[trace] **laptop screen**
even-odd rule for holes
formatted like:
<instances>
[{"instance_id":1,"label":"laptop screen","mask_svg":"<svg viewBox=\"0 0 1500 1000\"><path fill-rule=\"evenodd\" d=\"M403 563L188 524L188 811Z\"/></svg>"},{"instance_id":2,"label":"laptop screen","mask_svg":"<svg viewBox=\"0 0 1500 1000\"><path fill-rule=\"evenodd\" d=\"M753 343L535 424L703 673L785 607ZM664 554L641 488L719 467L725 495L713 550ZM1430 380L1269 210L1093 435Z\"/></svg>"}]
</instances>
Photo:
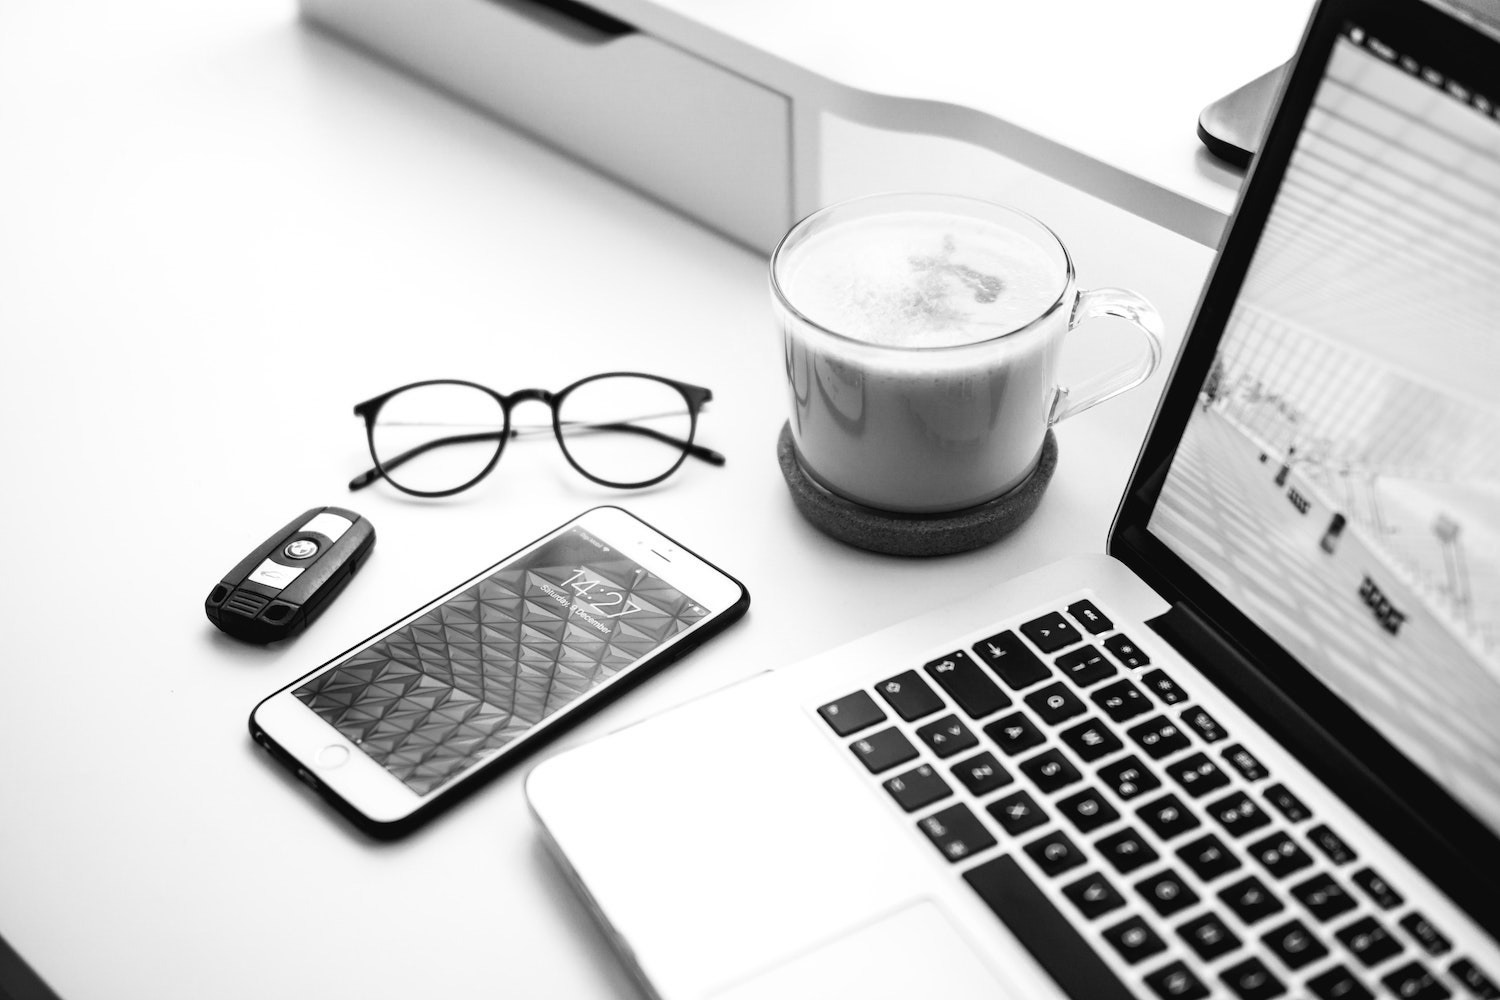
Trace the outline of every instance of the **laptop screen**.
<instances>
[{"instance_id":1,"label":"laptop screen","mask_svg":"<svg viewBox=\"0 0 1500 1000\"><path fill-rule=\"evenodd\" d=\"M1500 309L1500 96L1477 92L1430 59L1347 23L1336 40L1211 365L1148 522L1149 530L1431 777L1493 829L1500 831Z\"/></svg>"}]
</instances>

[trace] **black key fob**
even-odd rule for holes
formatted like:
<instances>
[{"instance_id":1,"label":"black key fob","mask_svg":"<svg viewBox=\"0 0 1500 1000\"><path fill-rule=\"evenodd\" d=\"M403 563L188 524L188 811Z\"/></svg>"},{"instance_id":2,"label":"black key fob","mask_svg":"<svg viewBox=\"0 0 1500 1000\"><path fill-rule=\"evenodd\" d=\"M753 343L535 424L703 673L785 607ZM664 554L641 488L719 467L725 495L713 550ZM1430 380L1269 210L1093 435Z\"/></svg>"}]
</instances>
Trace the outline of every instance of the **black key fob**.
<instances>
[{"instance_id":1,"label":"black key fob","mask_svg":"<svg viewBox=\"0 0 1500 1000\"><path fill-rule=\"evenodd\" d=\"M232 636L252 643L268 643L300 633L341 591L372 550L376 535L370 521L357 513L337 507L318 507L307 511L283 527L245 557L213 589L205 602L206 615L218 628Z\"/></svg>"}]
</instances>

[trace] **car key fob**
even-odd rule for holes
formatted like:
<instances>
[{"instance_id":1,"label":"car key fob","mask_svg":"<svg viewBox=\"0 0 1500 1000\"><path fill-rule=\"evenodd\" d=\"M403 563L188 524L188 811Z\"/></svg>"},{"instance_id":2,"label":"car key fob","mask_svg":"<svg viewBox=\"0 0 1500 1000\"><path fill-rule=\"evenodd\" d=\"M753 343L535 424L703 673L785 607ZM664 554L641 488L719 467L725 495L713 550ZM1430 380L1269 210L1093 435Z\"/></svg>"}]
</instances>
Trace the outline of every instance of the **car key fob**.
<instances>
[{"instance_id":1,"label":"car key fob","mask_svg":"<svg viewBox=\"0 0 1500 1000\"><path fill-rule=\"evenodd\" d=\"M266 643L290 637L304 630L346 585L373 548L375 534L371 521L352 511L335 507L316 507L295 518L242 559L211 592L205 602L206 615L220 630L247 642Z\"/></svg>"}]
</instances>

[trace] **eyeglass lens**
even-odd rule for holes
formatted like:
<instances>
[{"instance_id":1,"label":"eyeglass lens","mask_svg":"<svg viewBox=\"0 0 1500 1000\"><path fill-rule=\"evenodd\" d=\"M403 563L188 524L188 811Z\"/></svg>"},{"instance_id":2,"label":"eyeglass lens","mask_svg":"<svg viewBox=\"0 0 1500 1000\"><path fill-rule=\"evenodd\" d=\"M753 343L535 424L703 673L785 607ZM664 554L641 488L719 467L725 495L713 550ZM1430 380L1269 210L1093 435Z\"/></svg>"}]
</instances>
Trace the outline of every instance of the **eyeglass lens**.
<instances>
[{"instance_id":1,"label":"eyeglass lens","mask_svg":"<svg viewBox=\"0 0 1500 1000\"><path fill-rule=\"evenodd\" d=\"M566 392L556 411L565 454L585 474L615 486L646 484L672 471L683 458L691 438L693 418L687 398L674 385L634 375L610 375L580 382ZM379 409L370 435L374 457L388 478L399 487L421 493L436 493L464 488L482 476L504 446L505 413L499 400L481 389L465 384L441 383L410 387L389 398ZM510 431L515 438L552 433L552 424L540 417L529 423L524 402Z\"/></svg>"},{"instance_id":2,"label":"eyeglass lens","mask_svg":"<svg viewBox=\"0 0 1500 1000\"><path fill-rule=\"evenodd\" d=\"M681 462L692 433L692 416L686 399L676 387L656 380L629 375L603 377L581 383L568 393L559 407L558 418L565 450L579 468L589 475L606 482L622 485L644 483L666 474Z\"/></svg>"},{"instance_id":3,"label":"eyeglass lens","mask_svg":"<svg viewBox=\"0 0 1500 1000\"><path fill-rule=\"evenodd\" d=\"M371 445L374 458L391 481L402 488L423 493L441 492L466 486L481 476L500 451L505 417L500 401L473 386L439 383L411 387L389 398L380 408L371 433Z\"/></svg>"}]
</instances>

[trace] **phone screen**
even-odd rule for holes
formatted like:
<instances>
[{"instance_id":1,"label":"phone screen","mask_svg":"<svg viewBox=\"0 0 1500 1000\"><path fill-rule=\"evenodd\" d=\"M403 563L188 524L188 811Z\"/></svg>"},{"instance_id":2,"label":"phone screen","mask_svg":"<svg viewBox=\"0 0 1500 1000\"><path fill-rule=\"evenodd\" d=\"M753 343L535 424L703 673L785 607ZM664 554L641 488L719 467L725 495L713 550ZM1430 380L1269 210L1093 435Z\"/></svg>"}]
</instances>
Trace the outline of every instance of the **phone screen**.
<instances>
[{"instance_id":1,"label":"phone screen","mask_svg":"<svg viewBox=\"0 0 1500 1000\"><path fill-rule=\"evenodd\" d=\"M514 559L395 631L292 689L295 697L418 795L427 795L708 615L704 607L595 535L575 526Z\"/></svg>"}]
</instances>

